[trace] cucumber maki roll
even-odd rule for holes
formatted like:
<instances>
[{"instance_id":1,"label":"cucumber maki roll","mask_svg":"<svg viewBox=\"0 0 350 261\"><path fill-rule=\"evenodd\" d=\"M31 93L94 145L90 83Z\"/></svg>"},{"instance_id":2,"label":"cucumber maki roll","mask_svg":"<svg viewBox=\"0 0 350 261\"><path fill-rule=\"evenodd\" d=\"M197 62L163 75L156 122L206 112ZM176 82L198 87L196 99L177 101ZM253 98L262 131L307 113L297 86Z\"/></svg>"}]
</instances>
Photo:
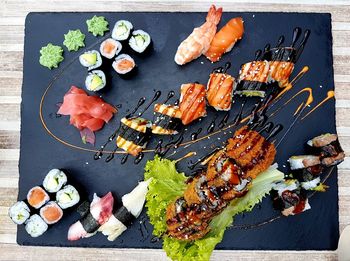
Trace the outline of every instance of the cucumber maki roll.
<instances>
[{"instance_id":1,"label":"cucumber maki roll","mask_svg":"<svg viewBox=\"0 0 350 261\"><path fill-rule=\"evenodd\" d=\"M120 20L115 23L112 33L112 38L119 41L123 41L128 39L133 28L133 26L129 21L125 20Z\"/></svg>"},{"instance_id":2,"label":"cucumber maki roll","mask_svg":"<svg viewBox=\"0 0 350 261\"><path fill-rule=\"evenodd\" d=\"M101 43L100 47L100 51L101 55L109 59L111 59L116 55L118 55L122 48L122 47L121 43L111 38L108 38Z\"/></svg>"},{"instance_id":3,"label":"cucumber maki roll","mask_svg":"<svg viewBox=\"0 0 350 261\"><path fill-rule=\"evenodd\" d=\"M163 104L155 104L154 109L154 118L152 126L152 133L156 134L165 135L169 135L167 134L173 135L178 133L182 126L182 122L181 118L182 114L181 111L178 106L169 105Z\"/></svg>"},{"instance_id":4,"label":"cucumber maki roll","mask_svg":"<svg viewBox=\"0 0 350 261\"><path fill-rule=\"evenodd\" d=\"M58 169L53 169L49 171L49 172L45 177L43 182L43 186L47 192L48 191L50 193L55 193L61 189L63 185L65 185L67 182L67 178L66 174L62 171Z\"/></svg>"},{"instance_id":5,"label":"cucumber maki roll","mask_svg":"<svg viewBox=\"0 0 350 261\"><path fill-rule=\"evenodd\" d=\"M90 91L98 91L102 89L106 86L106 77L103 71L99 70L94 70L90 72L86 78L85 83L86 89Z\"/></svg>"},{"instance_id":6,"label":"cucumber maki roll","mask_svg":"<svg viewBox=\"0 0 350 261\"><path fill-rule=\"evenodd\" d=\"M133 32L131 37L129 40L129 45L134 51L138 53L142 53L149 47L151 42L151 38L149 34L146 32L142 30L137 30Z\"/></svg>"},{"instance_id":7,"label":"cucumber maki roll","mask_svg":"<svg viewBox=\"0 0 350 261\"><path fill-rule=\"evenodd\" d=\"M113 69L119 74L121 75L125 75L129 73L134 69L136 65L134 59L128 55L126 54L121 54L115 58L115 60L112 65Z\"/></svg>"},{"instance_id":8,"label":"cucumber maki roll","mask_svg":"<svg viewBox=\"0 0 350 261\"><path fill-rule=\"evenodd\" d=\"M82 66L87 67L89 71L97 68L101 66L102 64L102 60L101 56L99 52L95 50L94 50L83 53L79 56L79 60Z\"/></svg>"},{"instance_id":9,"label":"cucumber maki roll","mask_svg":"<svg viewBox=\"0 0 350 261\"><path fill-rule=\"evenodd\" d=\"M15 224L20 225L24 223L30 216L30 209L26 203L22 201L19 201L10 207L9 212L8 211L9 216Z\"/></svg>"},{"instance_id":10,"label":"cucumber maki roll","mask_svg":"<svg viewBox=\"0 0 350 261\"><path fill-rule=\"evenodd\" d=\"M31 216L26 223L25 229L30 236L33 237L38 237L45 233L47 231L48 227L48 226L45 222L39 215L35 214Z\"/></svg>"},{"instance_id":11,"label":"cucumber maki roll","mask_svg":"<svg viewBox=\"0 0 350 261\"><path fill-rule=\"evenodd\" d=\"M131 118L121 118L121 127L118 133L116 140L116 145L130 154L136 156L145 148L151 136L151 129L152 123L145 119L137 117Z\"/></svg>"},{"instance_id":12,"label":"cucumber maki roll","mask_svg":"<svg viewBox=\"0 0 350 261\"><path fill-rule=\"evenodd\" d=\"M76 189L76 188L71 185L66 185L64 188L57 192L56 197L57 204L63 209L66 209L71 207L75 205L80 201L80 197L79 193Z\"/></svg>"}]
</instances>

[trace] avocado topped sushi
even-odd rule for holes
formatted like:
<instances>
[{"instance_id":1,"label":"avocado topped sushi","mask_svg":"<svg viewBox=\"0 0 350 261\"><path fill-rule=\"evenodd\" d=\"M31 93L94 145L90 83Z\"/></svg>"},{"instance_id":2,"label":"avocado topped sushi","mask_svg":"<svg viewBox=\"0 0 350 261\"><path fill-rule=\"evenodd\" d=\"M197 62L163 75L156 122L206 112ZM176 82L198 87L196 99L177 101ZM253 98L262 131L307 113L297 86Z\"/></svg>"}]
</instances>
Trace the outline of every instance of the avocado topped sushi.
<instances>
[{"instance_id":1,"label":"avocado topped sushi","mask_svg":"<svg viewBox=\"0 0 350 261\"><path fill-rule=\"evenodd\" d=\"M131 37L129 40L129 45L134 51L138 53L142 53L149 47L151 42L151 39L150 35L146 32L142 30L137 30L133 32Z\"/></svg>"},{"instance_id":2,"label":"avocado topped sushi","mask_svg":"<svg viewBox=\"0 0 350 261\"><path fill-rule=\"evenodd\" d=\"M99 52L95 50L91 50L93 51L88 51L84 53L79 56L79 60L82 66L87 67L89 71L97 68L101 66L102 64L102 60L101 56Z\"/></svg>"},{"instance_id":3,"label":"avocado topped sushi","mask_svg":"<svg viewBox=\"0 0 350 261\"><path fill-rule=\"evenodd\" d=\"M123 41L128 39L133 28L133 26L129 21L125 20L120 20L115 23L112 33L112 38L119 41Z\"/></svg>"}]
</instances>

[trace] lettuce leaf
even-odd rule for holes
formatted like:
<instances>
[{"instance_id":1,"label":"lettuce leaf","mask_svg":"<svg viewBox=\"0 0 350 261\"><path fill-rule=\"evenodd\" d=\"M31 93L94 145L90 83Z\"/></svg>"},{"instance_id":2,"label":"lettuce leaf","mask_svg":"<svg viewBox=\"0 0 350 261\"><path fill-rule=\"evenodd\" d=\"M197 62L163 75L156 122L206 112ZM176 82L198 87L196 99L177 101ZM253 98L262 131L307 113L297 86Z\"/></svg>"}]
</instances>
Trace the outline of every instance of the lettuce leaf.
<instances>
[{"instance_id":1,"label":"lettuce leaf","mask_svg":"<svg viewBox=\"0 0 350 261\"><path fill-rule=\"evenodd\" d=\"M252 183L248 192L244 197L233 200L228 207L211 221L210 226L211 230L204 238L190 242L182 241L165 236L163 236L163 248L171 259L176 260L209 260L212 252L217 244L221 242L226 228L232 224L234 215L247 211L251 211L255 205L259 203L263 198L271 190L274 183L283 179L285 175L274 167L270 167L268 170L260 174ZM145 179L153 177L147 196L147 213L154 228L153 234L157 236L161 236L166 232L165 214L167 205L177 197L183 195L186 186L185 183L186 178L183 173L177 173L175 166L175 162L170 160L162 159L156 156L154 160L148 162L145 170Z\"/></svg>"}]
</instances>

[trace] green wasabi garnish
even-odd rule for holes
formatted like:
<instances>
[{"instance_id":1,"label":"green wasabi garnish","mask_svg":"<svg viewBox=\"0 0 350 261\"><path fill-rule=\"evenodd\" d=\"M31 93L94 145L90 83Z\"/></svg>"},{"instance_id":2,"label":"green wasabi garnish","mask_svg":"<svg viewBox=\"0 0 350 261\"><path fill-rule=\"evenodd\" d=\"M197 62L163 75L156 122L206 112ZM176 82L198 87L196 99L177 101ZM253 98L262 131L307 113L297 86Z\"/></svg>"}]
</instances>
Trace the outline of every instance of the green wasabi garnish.
<instances>
[{"instance_id":1,"label":"green wasabi garnish","mask_svg":"<svg viewBox=\"0 0 350 261\"><path fill-rule=\"evenodd\" d=\"M65 41L64 39L63 45L65 45L69 51L76 51L81 47L85 47L84 41L85 39L85 35L78 29L76 30L69 30L67 34L64 34Z\"/></svg>"},{"instance_id":2,"label":"green wasabi garnish","mask_svg":"<svg viewBox=\"0 0 350 261\"><path fill-rule=\"evenodd\" d=\"M95 36L99 36L97 35L103 36L105 31L109 31L108 27L108 23L103 16L97 16L95 15L90 19L86 21L88 27L88 31L92 33Z\"/></svg>"},{"instance_id":3,"label":"green wasabi garnish","mask_svg":"<svg viewBox=\"0 0 350 261\"><path fill-rule=\"evenodd\" d=\"M64 59L63 55L63 51L62 47L54 45L50 43L48 45L41 48L40 51L41 57L40 55L39 63L44 66L50 69L50 70L53 68L57 68L60 62L62 62Z\"/></svg>"}]
</instances>

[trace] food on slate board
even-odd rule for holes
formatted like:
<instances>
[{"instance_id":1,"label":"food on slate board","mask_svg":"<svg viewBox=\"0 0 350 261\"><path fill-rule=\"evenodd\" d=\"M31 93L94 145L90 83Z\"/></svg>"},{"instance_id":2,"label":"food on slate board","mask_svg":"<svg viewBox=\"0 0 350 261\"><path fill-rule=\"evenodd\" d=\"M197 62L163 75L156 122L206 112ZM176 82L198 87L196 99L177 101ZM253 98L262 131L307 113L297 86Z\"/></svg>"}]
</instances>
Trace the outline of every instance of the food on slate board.
<instances>
[{"instance_id":1,"label":"food on slate board","mask_svg":"<svg viewBox=\"0 0 350 261\"><path fill-rule=\"evenodd\" d=\"M58 169L53 169L49 171L49 172L45 177L43 183L43 185L44 189L50 193L54 193L59 191L67 182L67 178L66 174L62 171Z\"/></svg>"},{"instance_id":2,"label":"food on slate board","mask_svg":"<svg viewBox=\"0 0 350 261\"><path fill-rule=\"evenodd\" d=\"M133 31L131 36L129 40L129 45L135 52L139 53L143 53L149 47L151 42L151 38L149 34L146 32L142 30L137 30Z\"/></svg>"},{"instance_id":3,"label":"food on slate board","mask_svg":"<svg viewBox=\"0 0 350 261\"><path fill-rule=\"evenodd\" d=\"M100 51L101 55L109 59L111 59L115 56L119 54L122 49L122 47L121 43L111 38L108 38L101 43L100 47Z\"/></svg>"},{"instance_id":4,"label":"food on slate board","mask_svg":"<svg viewBox=\"0 0 350 261\"><path fill-rule=\"evenodd\" d=\"M41 65L46 67L50 69L50 70L53 68L57 68L60 62L62 62L64 60L63 55L63 51L62 47L49 43L49 44L45 46L40 49L40 57L39 62Z\"/></svg>"},{"instance_id":5,"label":"food on slate board","mask_svg":"<svg viewBox=\"0 0 350 261\"><path fill-rule=\"evenodd\" d=\"M27 195L27 200L30 206L31 206L36 209L38 209L44 205L44 204L50 200L50 198L46 191L42 188L38 186L36 186L29 190L29 191Z\"/></svg>"},{"instance_id":6,"label":"food on slate board","mask_svg":"<svg viewBox=\"0 0 350 261\"><path fill-rule=\"evenodd\" d=\"M155 104L154 107L154 118L152 126L152 133L154 134L167 135L174 135L178 133L182 126L182 120L181 122L182 115L181 111L179 107L174 105L159 104Z\"/></svg>"},{"instance_id":7,"label":"food on slate board","mask_svg":"<svg viewBox=\"0 0 350 261\"><path fill-rule=\"evenodd\" d=\"M222 110L227 111L231 109L233 94L233 87L235 79L230 75L226 73L220 72L215 72L210 74L210 78L207 85L206 95L209 105L214 107L217 110Z\"/></svg>"},{"instance_id":8,"label":"food on slate board","mask_svg":"<svg viewBox=\"0 0 350 261\"><path fill-rule=\"evenodd\" d=\"M20 225L24 223L30 216L30 209L27 204L23 201L19 201L17 202L11 206L8 213L10 217L15 224Z\"/></svg>"},{"instance_id":9,"label":"food on slate board","mask_svg":"<svg viewBox=\"0 0 350 261\"><path fill-rule=\"evenodd\" d=\"M27 221L25 227L25 229L30 236L33 237L38 237L45 233L46 232L48 228L48 224L46 224L44 220L37 214L33 214Z\"/></svg>"},{"instance_id":10,"label":"food on slate board","mask_svg":"<svg viewBox=\"0 0 350 261\"><path fill-rule=\"evenodd\" d=\"M117 109L110 105L100 98L96 96L90 96L83 90L77 87L72 86L68 92L64 95L63 103L58 110L58 114L70 116L70 124L71 124L80 130L86 128L92 131L92 132L100 130L104 124L109 122L109 121L117 111Z\"/></svg>"},{"instance_id":11,"label":"food on slate board","mask_svg":"<svg viewBox=\"0 0 350 261\"><path fill-rule=\"evenodd\" d=\"M230 20L224 27L220 29L220 31L216 33L213 39L210 44L210 46L207 52L205 52L205 55L210 61L215 62L219 61L219 60L223 54L231 51L235 43L242 38L244 31L243 20L241 17L237 17Z\"/></svg>"},{"instance_id":12,"label":"food on slate board","mask_svg":"<svg viewBox=\"0 0 350 261\"><path fill-rule=\"evenodd\" d=\"M201 117L206 116L206 105L205 96L206 94L204 85L196 83L190 83L186 84L181 84L181 92L179 108L180 108L182 115L182 124L186 125L195 120Z\"/></svg>"},{"instance_id":13,"label":"food on slate board","mask_svg":"<svg viewBox=\"0 0 350 261\"><path fill-rule=\"evenodd\" d=\"M102 60L101 56L99 52L95 50L93 50L85 52L79 56L79 60L82 66L87 67L89 71L97 68L101 66L102 64Z\"/></svg>"},{"instance_id":14,"label":"food on slate board","mask_svg":"<svg viewBox=\"0 0 350 261\"><path fill-rule=\"evenodd\" d=\"M88 31L92 33L95 36L103 36L107 30L109 32L108 23L103 16L98 16L94 15L91 19L87 20L86 23L88 27Z\"/></svg>"},{"instance_id":15,"label":"food on slate board","mask_svg":"<svg viewBox=\"0 0 350 261\"><path fill-rule=\"evenodd\" d=\"M86 89L93 92L98 91L102 89L106 86L106 77L103 71L99 70L94 70L90 72L89 72L86 78L85 83Z\"/></svg>"},{"instance_id":16,"label":"food on slate board","mask_svg":"<svg viewBox=\"0 0 350 261\"><path fill-rule=\"evenodd\" d=\"M70 185L67 185L57 192L56 197L56 201L60 208L65 209L72 207L77 204L80 200L80 196L79 193L74 186Z\"/></svg>"},{"instance_id":17,"label":"food on slate board","mask_svg":"<svg viewBox=\"0 0 350 261\"><path fill-rule=\"evenodd\" d=\"M84 47L85 47L84 41L85 39L85 35L78 29L76 30L69 30L67 34L64 34L64 40L63 45L65 45L67 47L68 51L77 51L79 48Z\"/></svg>"},{"instance_id":18,"label":"food on slate board","mask_svg":"<svg viewBox=\"0 0 350 261\"><path fill-rule=\"evenodd\" d=\"M120 20L116 22L112 31L112 38L119 41L123 41L128 39L130 35L133 28L133 25L128 21L124 20Z\"/></svg>"},{"instance_id":19,"label":"food on slate board","mask_svg":"<svg viewBox=\"0 0 350 261\"><path fill-rule=\"evenodd\" d=\"M112 65L113 69L119 74L121 75L125 75L129 73L135 68L136 64L133 58L126 54L119 54L115 59L115 60Z\"/></svg>"},{"instance_id":20,"label":"food on slate board","mask_svg":"<svg viewBox=\"0 0 350 261\"><path fill-rule=\"evenodd\" d=\"M106 223L105 223L97 230L103 233L107 237L109 241L113 241L120 236L135 219L140 215L144 205L146 195L148 191L148 186L151 180L151 179L144 181L139 183L130 193L126 194L122 198L122 206L114 211L113 214Z\"/></svg>"},{"instance_id":21,"label":"food on slate board","mask_svg":"<svg viewBox=\"0 0 350 261\"><path fill-rule=\"evenodd\" d=\"M114 199L111 192L108 192L104 197L100 198L95 194L93 200L90 205L90 208L87 214L83 216L80 220L75 223L71 225L68 231L68 240L73 241L92 236L98 229L102 225L109 219L112 214L114 202Z\"/></svg>"},{"instance_id":22,"label":"food on slate board","mask_svg":"<svg viewBox=\"0 0 350 261\"><path fill-rule=\"evenodd\" d=\"M125 118L125 117L121 119L121 126L118 132L117 131L116 145L130 154L136 156L145 148L151 136L151 129L152 123L145 119L139 117Z\"/></svg>"},{"instance_id":23,"label":"food on slate board","mask_svg":"<svg viewBox=\"0 0 350 261\"><path fill-rule=\"evenodd\" d=\"M44 206L40 209L40 215L43 220L49 225L51 225L57 223L63 216L63 211L55 202L51 201Z\"/></svg>"},{"instance_id":24,"label":"food on slate board","mask_svg":"<svg viewBox=\"0 0 350 261\"><path fill-rule=\"evenodd\" d=\"M201 55L207 52L214 37L217 29L217 25L221 18L222 12L222 8L217 9L213 4L209 10L206 18L206 22L199 27L195 28L191 34L180 44L177 50L174 60L179 65L183 65L197 58Z\"/></svg>"}]
</instances>

